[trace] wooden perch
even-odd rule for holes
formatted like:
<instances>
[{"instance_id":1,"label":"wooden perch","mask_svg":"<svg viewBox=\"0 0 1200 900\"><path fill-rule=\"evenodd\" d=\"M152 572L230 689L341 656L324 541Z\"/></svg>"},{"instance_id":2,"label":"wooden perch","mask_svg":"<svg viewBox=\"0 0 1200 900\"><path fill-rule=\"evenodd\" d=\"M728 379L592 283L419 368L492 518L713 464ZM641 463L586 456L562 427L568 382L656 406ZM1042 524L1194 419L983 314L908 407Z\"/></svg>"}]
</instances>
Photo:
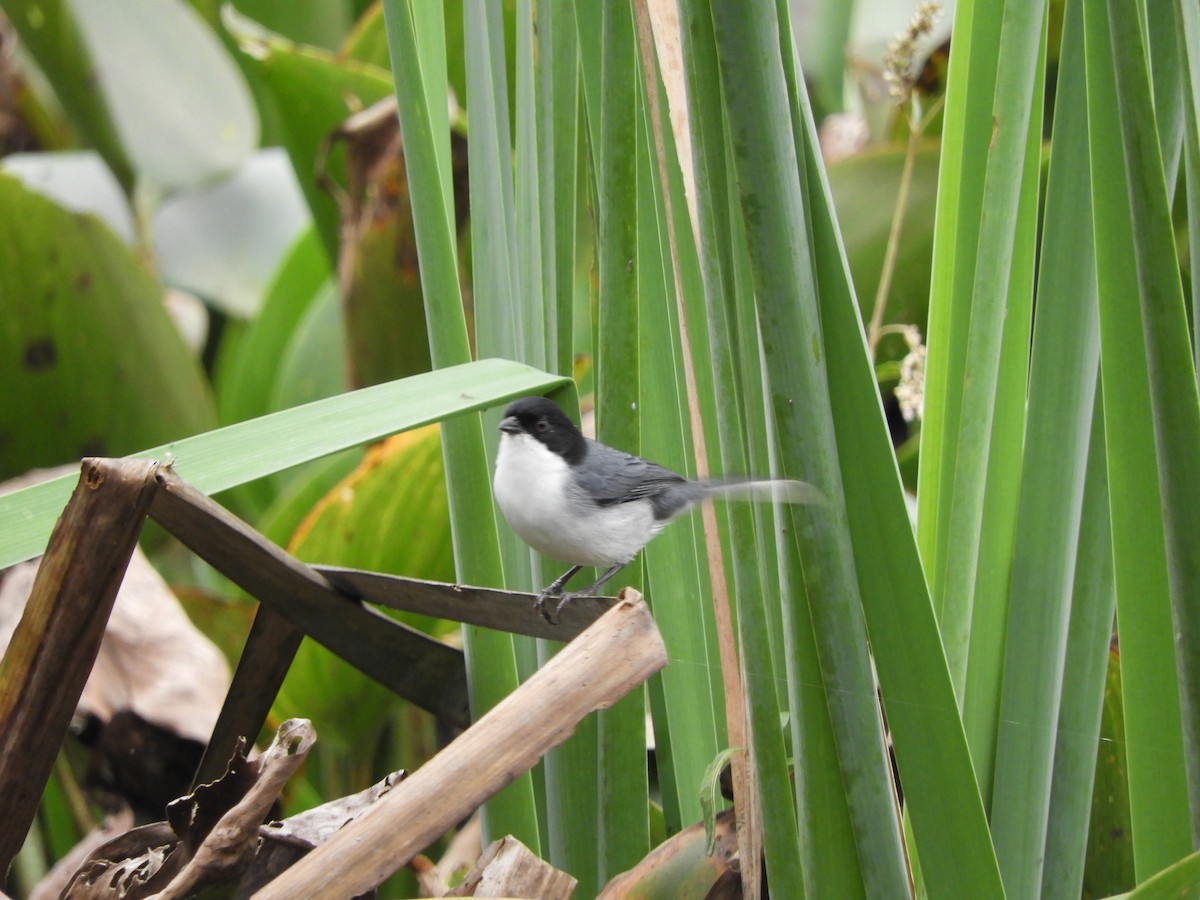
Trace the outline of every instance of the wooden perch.
<instances>
[{"instance_id":1,"label":"wooden perch","mask_svg":"<svg viewBox=\"0 0 1200 900\"><path fill-rule=\"evenodd\" d=\"M5 812L0 818L0 876L7 872L27 833L64 736L98 652L110 612L156 488L157 463L145 460L85 459L74 495L54 528L23 616L0 666L0 792Z\"/></svg>"},{"instance_id":2,"label":"wooden perch","mask_svg":"<svg viewBox=\"0 0 1200 900\"><path fill-rule=\"evenodd\" d=\"M549 623L535 608L530 593L446 584L369 571L316 565L312 568L346 594L381 606L544 639L566 642L575 638L618 602L614 597L577 597L564 607L556 624Z\"/></svg>"},{"instance_id":3,"label":"wooden perch","mask_svg":"<svg viewBox=\"0 0 1200 900\"><path fill-rule=\"evenodd\" d=\"M291 900L295 897L342 899L369 891L411 860L422 849L537 762L547 750L565 741L587 713L610 706L667 664L666 649L645 604L625 602L614 607L466 732L334 837L254 895L257 900Z\"/></svg>"}]
</instances>

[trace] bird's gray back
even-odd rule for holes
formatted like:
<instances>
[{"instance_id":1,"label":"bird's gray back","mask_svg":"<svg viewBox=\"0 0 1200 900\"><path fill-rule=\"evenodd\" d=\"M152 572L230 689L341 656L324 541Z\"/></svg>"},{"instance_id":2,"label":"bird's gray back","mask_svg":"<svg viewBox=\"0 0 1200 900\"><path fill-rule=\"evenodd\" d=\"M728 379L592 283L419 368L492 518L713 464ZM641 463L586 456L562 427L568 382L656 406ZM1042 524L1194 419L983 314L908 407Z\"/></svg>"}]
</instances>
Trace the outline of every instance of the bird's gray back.
<instances>
[{"instance_id":1,"label":"bird's gray back","mask_svg":"<svg viewBox=\"0 0 1200 900\"><path fill-rule=\"evenodd\" d=\"M600 507L646 499L651 502L656 520L667 520L683 512L686 507L702 499L706 492L702 486L661 465L589 439L585 458L575 473L575 478Z\"/></svg>"}]
</instances>

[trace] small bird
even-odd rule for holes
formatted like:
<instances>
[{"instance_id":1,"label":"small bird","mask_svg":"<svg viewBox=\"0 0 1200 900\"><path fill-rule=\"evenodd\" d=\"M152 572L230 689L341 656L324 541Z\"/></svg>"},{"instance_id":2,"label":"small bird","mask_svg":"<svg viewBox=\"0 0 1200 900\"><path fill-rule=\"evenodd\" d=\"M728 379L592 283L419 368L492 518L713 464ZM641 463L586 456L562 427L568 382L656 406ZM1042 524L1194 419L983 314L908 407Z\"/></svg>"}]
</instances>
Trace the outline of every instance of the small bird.
<instances>
[{"instance_id":1,"label":"small bird","mask_svg":"<svg viewBox=\"0 0 1200 900\"><path fill-rule=\"evenodd\" d=\"M500 510L515 533L540 554L572 566L540 593L534 605L550 623L555 621L545 606L551 599L558 598L554 616L574 597L593 596L596 590L632 560L637 553L670 522L706 498L753 499L794 503L818 501L821 493L803 481L738 478L699 481L688 479L658 464L618 450L586 437L553 401L542 397L526 397L510 403L498 428L502 432L492 488ZM586 565L604 569L603 574L584 591L564 592L565 583Z\"/></svg>"}]
</instances>

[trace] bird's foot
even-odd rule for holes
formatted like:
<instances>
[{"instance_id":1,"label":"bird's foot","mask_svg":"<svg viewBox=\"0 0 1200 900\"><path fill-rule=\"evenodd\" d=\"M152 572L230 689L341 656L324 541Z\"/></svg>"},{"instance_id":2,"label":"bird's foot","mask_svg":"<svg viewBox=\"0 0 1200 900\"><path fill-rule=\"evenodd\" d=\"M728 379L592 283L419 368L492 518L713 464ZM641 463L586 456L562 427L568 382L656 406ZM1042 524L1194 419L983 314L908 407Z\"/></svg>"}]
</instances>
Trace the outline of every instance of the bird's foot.
<instances>
[{"instance_id":1,"label":"bird's foot","mask_svg":"<svg viewBox=\"0 0 1200 900\"><path fill-rule=\"evenodd\" d=\"M534 607L548 623L557 625L556 617L565 599L554 605L552 613L547 607L548 602L563 597L562 587L551 585L542 591L535 600Z\"/></svg>"},{"instance_id":2,"label":"bird's foot","mask_svg":"<svg viewBox=\"0 0 1200 900\"><path fill-rule=\"evenodd\" d=\"M561 612L568 602L579 597L590 596L589 592L565 592L560 588L556 590L549 587L540 593L534 603L535 608L549 624L559 626L561 619ZM549 605L551 600L558 600L551 609Z\"/></svg>"}]
</instances>

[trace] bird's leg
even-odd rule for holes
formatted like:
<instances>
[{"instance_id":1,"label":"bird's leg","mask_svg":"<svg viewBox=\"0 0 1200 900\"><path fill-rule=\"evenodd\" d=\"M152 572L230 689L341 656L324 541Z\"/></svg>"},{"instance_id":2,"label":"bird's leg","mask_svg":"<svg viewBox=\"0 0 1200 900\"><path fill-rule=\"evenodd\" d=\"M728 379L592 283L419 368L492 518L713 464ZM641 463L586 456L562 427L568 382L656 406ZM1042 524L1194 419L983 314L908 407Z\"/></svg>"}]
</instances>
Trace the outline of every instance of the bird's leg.
<instances>
[{"instance_id":1,"label":"bird's leg","mask_svg":"<svg viewBox=\"0 0 1200 900\"><path fill-rule=\"evenodd\" d=\"M555 610L555 618L560 618L562 608L571 600L577 597L593 596L600 587L628 564L620 563L611 567L592 584L588 587L580 591L563 594ZM543 615L553 624L553 620L543 611Z\"/></svg>"},{"instance_id":2,"label":"bird's leg","mask_svg":"<svg viewBox=\"0 0 1200 900\"><path fill-rule=\"evenodd\" d=\"M536 610L549 622L553 621L545 606L549 598L562 596L564 585L577 573L582 569L582 565L575 565L540 592L534 604Z\"/></svg>"}]
</instances>

